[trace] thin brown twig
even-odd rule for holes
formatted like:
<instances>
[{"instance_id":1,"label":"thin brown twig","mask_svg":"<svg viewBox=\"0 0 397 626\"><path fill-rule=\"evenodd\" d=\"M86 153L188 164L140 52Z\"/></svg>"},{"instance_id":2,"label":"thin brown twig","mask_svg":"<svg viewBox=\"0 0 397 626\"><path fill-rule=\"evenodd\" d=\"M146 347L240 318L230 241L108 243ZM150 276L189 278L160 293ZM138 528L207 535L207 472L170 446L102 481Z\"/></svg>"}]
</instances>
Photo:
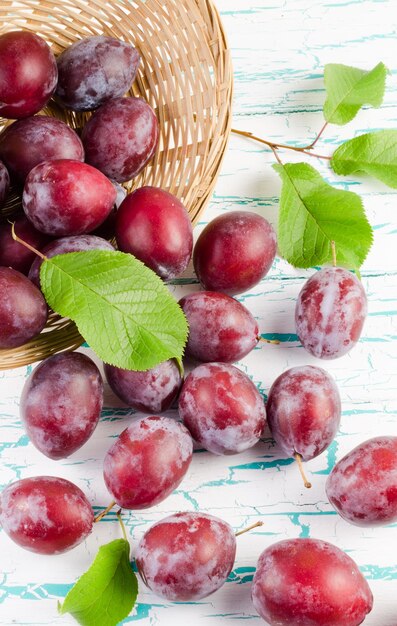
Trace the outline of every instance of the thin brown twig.
<instances>
[{"instance_id":1,"label":"thin brown twig","mask_svg":"<svg viewBox=\"0 0 397 626\"><path fill-rule=\"evenodd\" d=\"M259 137L248 131L244 131L232 128L232 132L234 133L248 138L254 140L267 146L272 150L278 162L282 164L276 152L278 149L282 149L289 150L305 154L312 157L328 160L332 159L330 156L322 155L315 153L311 152L311 147L309 146L299 147L286 144L278 143L269 141Z\"/></svg>"},{"instance_id":2,"label":"thin brown twig","mask_svg":"<svg viewBox=\"0 0 397 626\"><path fill-rule=\"evenodd\" d=\"M329 160L329 162L332 158L331 156L325 155L321 155L310 151L305 149L300 150L301 153L312 157L317 158L324 160Z\"/></svg>"},{"instance_id":3,"label":"thin brown twig","mask_svg":"<svg viewBox=\"0 0 397 626\"><path fill-rule=\"evenodd\" d=\"M280 165L284 165L283 164L279 156L278 155L277 150L274 146L270 145L270 147L272 150L276 159Z\"/></svg>"},{"instance_id":4,"label":"thin brown twig","mask_svg":"<svg viewBox=\"0 0 397 626\"><path fill-rule=\"evenodd\" d=\"M323 133L327 127L328 126L328 122L326 121L317 135L314 140L310 145L306 146L305 145L305 150L310 150L314 147L321 137Z\"/></svg>"},{"instance_id":5,"label":"thin brown twig","mask_svg":"<svg viewBox=\"0 0 397 626\"><path fill-rule=\"evenodd\" d=\"M273 149L279 149L277 148L285 149L289 149L295 151L301 151L301 148L278 143L269 141L259 137L248 131L244 131L232 128L232 132L239 135L252 139L260 143L262 143Z\"/></svg>"}]
</instances>

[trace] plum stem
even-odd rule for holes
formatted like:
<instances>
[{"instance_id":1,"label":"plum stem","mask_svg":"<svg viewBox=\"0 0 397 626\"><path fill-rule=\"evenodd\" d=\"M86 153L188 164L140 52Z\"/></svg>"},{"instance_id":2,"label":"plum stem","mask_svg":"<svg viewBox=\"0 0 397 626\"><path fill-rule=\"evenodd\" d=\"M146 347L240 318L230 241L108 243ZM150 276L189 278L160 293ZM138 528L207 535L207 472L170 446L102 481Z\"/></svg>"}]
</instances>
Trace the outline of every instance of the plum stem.
<instances>
[{"instance_id":1,"label":"plum stem","mask_svg":"<svg viewBox=\"0 0 397 626\"><path fill-rule=\"evenodd\" d=\"M244 131L237 129L232 128L231 131L236 134L249 138L265 145L269 147L273 152L278 162L282 164L276 152L278 149L282 149L289 150L305 154L312 157L327 160L331 160L331 156L322 155L311 152L312 148L315 144L324 130L325 126L320 133L314 141L310 146L294 146L286 144L278 143L269 141L259 137L248 131Z\"/></svg>"},{"instance_id":2,"label":"plum stem","mask_svg":"<svg viewBox=\"0 0 397 626\"><path fill-rule=\"evenodd\" d=\"M15 231L15 223L10 221L9 222L11 225L11 232L13 240L19 243L40 257L44 260L48 260L46 259L48 258L39 251L29 244L17 236L16 232Z\"/></svg>"},{"instance_id":3,"label":"plum stem","mask_svg":"<svg viewBox=\"0 0 397 626\"><path fill-rule=\"evenodd\" d=\"M308 489L312 488L312 484L307 480L303 466L302 457L299 453L295 452L294 455L293 455L298 465L298 467L304 483L304 486Z\"/></svg>"},{"instance_id":4,"label":"plum stem","mask_svg":"<svg viewBox=\"0 0 397 626\"><path fill-rule=\"evenodd\" d=\"M121 517L121 513L122 509L121 508L116 512L116 516L120 524L122 531L124 539L128 542L125 525Z\"/></svg>"},{"instance_id":5,"label":"plum stem","mask_svg":"<svg viewBox=\"0 0 397 626\"><path fill-rule=\"evenodd\" d=\"M335 241L331 241L331 245L332 257L333 266L336 267L337 265L336 248Z\"/></svg>"},{"instance_id":6,"label":"plum stem","mask_svg":"<svg viewBox=\"0 0 397 626\"><path fill-rule=\"evenodd\" d=\"M263 521L257 521L257 522L246 528L235 533L235 537L237 537L250 531L256 528L264 525Z\"/></svg>"},{"instance_id":7,"label":"plum stem","mask_svg":"<svg viewBox=\"0 0 397 626\"><path fill-rule=\"evenodd\" d=\"M105 509L94 518L94 523L98 522L115 506L116 502L114 501L112 501Z\"/></svg>"},{"instance_id":8,"label":"plum stem","mask_svg":"<svg viewBox=\"0 0 397 626\"><path fill-rule=\"evenodd\" d=\"M276 339L273 340L267 339L259 335L257 336L257 340L265 343L270 344L279 345L280 343L280 341Z\"/></svg>"}]
</instances>

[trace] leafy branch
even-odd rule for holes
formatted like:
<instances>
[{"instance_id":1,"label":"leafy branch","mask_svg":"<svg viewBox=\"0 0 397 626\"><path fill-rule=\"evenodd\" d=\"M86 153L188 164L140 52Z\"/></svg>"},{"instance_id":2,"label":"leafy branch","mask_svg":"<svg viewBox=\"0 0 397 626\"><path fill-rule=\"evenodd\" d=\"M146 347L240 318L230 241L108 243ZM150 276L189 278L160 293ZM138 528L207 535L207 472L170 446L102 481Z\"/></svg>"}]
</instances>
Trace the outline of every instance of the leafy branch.
<instances>
[{"instance_id":1,"label":"leafy branch","mask_svg":"<svg viewBox=\"0 0 397 626\"><path fill-rule=\"evenodd\" d=\"M328 156L316 154L312 152L312 148L317 142L321 134L325 129L328 123L326 123L311 145L309 146L298 147L287 144L277 143L261 138L248 131L244 131L232 128L232 132L239 135L252 139L267 146L273 150L277 150L282 149L294 151L302 153L312 157L316 157L322 159L330 160L332 157Z\"/></svg>"},{"instance_id":2,"label":"leafy branch","mask_svg":"<svg viewBox=\"0 0 397 626\"><path fill-rule=\"evenodd\" d=\"M277 162L274 168L282 179L278 231L279 252L292 266L304 268L331 262L332 258L332 242L337 243L337 262L357 271L365 259L373 242L373 233L365 214L361 199L356 193L335 189L324 180L317 170L305 163L283 163L279 155L279 150L289 150L308 156L328 161L335 174L342 175L364 172L377 178L391 187L397 188L397 130L385 130L364 134L340 145L331 157L313 151L329 124L344 125L351 121L365 104L379 108L384 97L387 68L382 62L369 71L338 64L326 65L324 75L326 98L323 109L325 122L314 140L309 145L297 146L267 140L246 131L232 129L234 133L244 136L267 146L271 149Z\"/></svg>"}]
</instances>

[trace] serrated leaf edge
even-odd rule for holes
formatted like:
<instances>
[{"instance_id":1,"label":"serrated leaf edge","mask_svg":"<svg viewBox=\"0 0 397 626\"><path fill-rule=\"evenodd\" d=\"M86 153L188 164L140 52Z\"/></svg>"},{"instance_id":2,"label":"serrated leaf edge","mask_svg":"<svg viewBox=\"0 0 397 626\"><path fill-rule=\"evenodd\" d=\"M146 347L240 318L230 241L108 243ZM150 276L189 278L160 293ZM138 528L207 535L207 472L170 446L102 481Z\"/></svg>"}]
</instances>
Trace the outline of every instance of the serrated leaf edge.
<instances>
[{"instance_id":1,"label":"serrated leaf edge","mask_svg":"<svg viewBox=\"0 0 397 626\"><path fill-rule=\"evenodd\" d=\"M397 182L395 187L388 184L384 181L370 172L364 167L356 167L349 172L345 173L339 170L336 161L338 158L342 161L353 164L357 162L353 158L350 159L338 157L338 152L342 151L347 145L351 144L357 140L368 137L395 129L380 129L382 130L372 131L358 135L348 140L339 145L333 154L330 163L332 170L339 176L348 176L355 173L365 173L382 182L387 186L391 188L397 188ZM376 163L361 161L364 165L372 166L376 166ZM383 165L387 168L387 164L379 164ZM397 142L397 130L396 133L396 144Z\"/></svg>"},{"instance_id":2,"label":"serrated leaf edge","mask_svg":"<svg viewBox=\"0 0 397 626\"><path fill-rule=\"evenodd\" d=\"M334 115L343 102L346 98L357 86L361 81L368 76L368 74L374 71L379 67L383 67L381 68L384 69L384 81L383 88L379 105L368 105L374 108L378 108L382 105L384 97L386 85L386 77L390 72L387 67L383 62L380 62L370 70L361 70L366 72L351 88L344 97L337 105L334 109L329 117L329 119L324 116L324 117L329 124L344 126L352 120L342 123L332 122L331 120ZM356 116L358 112L367 103L364 103L359 107L357 112L352 119ZM334 65L332 64L326 64L324 70L324 82L327 69L327 65ZM327 97L324 105L324 109L326 104L328 98ZM339 65L345 65L343 64L336 64ZM362 69L360 68L353 68L356 69ZM344 66L347 67L352 67L350 66Z\"/></svg>"},{"instance_id":3,"label":"serrated leaf edge","mask_svg":"<svg viewBox=\"0 0 397 626\"><path fill-rule=\"evenodd\" d=\"M284 171L293 187L302 204L306 209L308 213L316 224L319 230L323 235L326 240L328 240L328 236L322 229L318 224L315 218L312 214L307 208L305 203L288 172L284 165L285 164L277 164L279 163L271 165L276 172L280 171ZM299 267L305 269L312 267L312 264L302 265L296 265L289 260L288 259L280 249L280 251L285 259L294 267ZM320 265L325 262L328 257L330 250L330 244L328 244L328 251L316 262ZM302 161L301 163L296 163L296 165L309 165Z\"/></svg>"},{"instance_id":4,"label":"serrated leaf edge","mask_svg":"<svg viewBox=\"0 0 397 626\"><path fill-rule=\"evenodd\" d=\"M82 579L83 579L95 565L96 562L101 553L109 546L116 543L122 543L127 553L127 557L129 560L130 547L129 543L125 538L120 538L112 541L99 547L97 554L89 567L76 581L64 598L63 605L58 599L57 606L57 610L60 615L64 615L68 613L74 617L78 621L73 611L64 608L69 596ZM127 615L131 612L135 605L138 593L138 581L135 573L131 568L131 573L133 574L136 584L136 592L135 597L132 595L132 605L130 610ZM102 592L103 593L108 589L114 576L114 573L121 563L121 559L119 559L116 565L110 581L106 586ZM87 606L85 610L89 610L89 608L95 601L95 600ZM120 619L124 619L125 616Z\"/></svg>"},{"instance_id":5,"label":"serrated leaf edge","mask_svg":"<svg viewBox=\"0 0 397 626\"><path fill-rule=\"evenodd\" d=\"M164 283L162 283L160 278L153 272L153 273L159 280L164 288L164 295L172 300L179 309L185 321L186 328L183 334L183 346L180 354L170 356L169 358L175 358L182 373L183 370L182 359L185 353L189 332L189 328L187 319L182 309L177 301L173 299L171 294ZM91 251L79 251L77 252L71 252L44 259L40 269L40 284L42 275L46 263L54 266L66 276L71 276L66 272L60 266L53 262L59 257L84 254ZM75 323L78 330L85 341L81 327L76 320L65 312L60 310L56 312L66 318L70 319ZM117 250L113 251L127 258L132 257L141 266L146 270L152 271L148 267L133 255L127 254ZM73 277L82 287L92 292L96 297L100 297L108 304L110 303L94 290L87 286L79 280ZM98 355L103 361L109 365L118 366L116 362L111 359ZM42 288L46 300L51 307L51 299L45 292L45 287L43 283ZM145 332L150 335L155 341L159 341L158 337L154 335L151 331L145 328ZM124 318L124 313L112 304L120 313ZM135 324L140 328L140 324ZM136 370L139 371L148 371L146 370ZM164 358L164 361L169 360ZM111 253L112 251L106 251Z\"/></svg>"},{"instance_id":6,"label":"serrated leaf edge","mask_svg":"<svg viewBox=\"0 0 397 626\"><path fill-rule=\"evenodd\" d=\"M317 221L310 211L308 210L304 201L284 165L304 165L314 170L321 178L325 184L334 189L334 187L325 181L317 170L312 166L304 162L299 162L297 163L285 164L277 163L272 165L273 169L279 174L283 184L281 172L283 172L287 175L289 180L301 202L305 207L307 211L311 216L319 230L328 242L328 253L319 259L316 260L316 265L321 265L327 261L331 260L331 250L329 236L322 230ZM360 196L350 191L340 190L336 191L345 191L345 193L354 195L360 202L361 208L363 212L363 217L369 229L370 244L368 250L362 260L360 266L363 264L368 255L373 243L374 237L373 230L365 212L364 204ZM302 264L298 265L293 263L283 254L281 248L280 251L284 259L294 267L305 269L312 267L313 263L307 264ZM359 271L358 268L352 267L352 271Z\"/></svg>"}]
</instances>

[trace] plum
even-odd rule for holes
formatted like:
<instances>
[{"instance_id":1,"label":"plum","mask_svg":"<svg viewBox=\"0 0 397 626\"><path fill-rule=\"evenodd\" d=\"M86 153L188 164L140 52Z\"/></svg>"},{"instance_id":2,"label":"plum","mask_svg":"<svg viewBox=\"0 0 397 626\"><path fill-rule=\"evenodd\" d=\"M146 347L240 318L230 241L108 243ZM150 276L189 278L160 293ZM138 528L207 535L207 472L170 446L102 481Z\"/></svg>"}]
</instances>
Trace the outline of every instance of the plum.
<instances>
[{"instance_id":1,"label":"plum","mask_svg":"<svg viewBox=\"0 0 397 626\"><path fill-rule=\"evenodd\" d=\"M378 436L362 443L347 454L336 464L327 479L326 490L330 503L345 520L353 524L361 526L375 526L393 523L397 521L397 437L389 436Z\"/></svg>"},{"instance_id":2,"label":"plum","mask_svg":"<svg viewBox=\"0 0 397 626\"><path fill-rule=\"evenodd\" d=\"M50 459L63 459L75 452L90 438L98 423L103 402L103 385L100 373L93 361L84 354L73 352L67 352L54 355L44 360L33 371L25 382L20 403L21 418L27 433L35 447Z\"/></svg>"},{"instance_id":3,"label":"plum","mask_svg":"<svg viewBox=\"0 0 397 626\"><path fill-rule=\"evenodd\" d=\"M35 253L20 243L14 240L12 236L12 229L10 223L0 224L0 266L7 266L27 275L32 264L37 257ZM14 227L16 235L35 249L40 250L49 240L48 236L35 229L25 215L14 218Z\"/></svg>"},{"instance_id":4,"label":"plum","mask_svg":"<svg viewBox=\"0 0 397 626\"><path fill-rule=\"evenodd\" d=\"M62 254L74 252L81 252L91 250L114 250L114 247L106 240L93 235L76 235L78 236L65 237L52 241L42 249L42 254L49 258ZM29 273L29 278L36 286L40 287L40 269L43 262L43 258L36 257L32 264Z\"/></svg>"},{"instance_id":5,"label":"plum","mask_svg":"<svg viewBox=\"0 0 397 626\"><path fill-rule=\"evenodd\" d=\"M341 402L338 389L334 381L326 371L320 368L312 366L300 366L289 369L279 376L273 384L270 390L266 407L269 427L273 437L286 455L305 461L311 460L323 452L332 442L337 432L340 423L341 413Z\"/></svg>"},{"instance_id":6,"label":"plum","mask_svg":"<svg viewBox=\"0 0 397 626\"><path fill-rule=\"evenodd\" d=\"M180 370L175 360L168 360L146 371L135 371L122 369L111 365L105 364L104 369L107 380L111 388L118 397L129 406L139 411L152 412L158 413L169 409L177 396L182 383L182 378Z\"/></svg>"},{"instance_id":7,"label":"plum","mask_svg":"<svg viewBox=\"0 0 397 626\"><path fill-rule=\"evenodd\" d=\"M52 95L56 87L58 74L55 57L46 42L40 37L30 31L11 31L0 36L0 115L7 118L16 119L23 118L35 114L43 108Z\"/></svg>"},{"instance_id":8,"label":"plum","mask_svg":"<svg viewBox=\"0 0 397 626\"><path fill-rule=\"evenodd\" d=\"M188 375L182 388L179 400L179 413L185 425L189 430L196 441L212 453L220 455L237 454L255 445L259 440L266 424L266 412L264 402L257 388L247 375L232 365L221 363L209 363L198 366Z\"/></svg>"},{"instance_id":9,"label":"plum","mask_svg":"<svg viewBox=\"0 0 397 626\"><path fill-rule=\"evenodd\" d=\"M201 362L235 362L247 355L258 344L258 325L251 313L241 303L225 294L207 291L201 291L184 296L179 303L188 321L189 327L189 335L186 350L186 355Z\"/></svg>"},{"instance_id":10,"label":"plum","mask_svg":"<svg viewBox=\"0 0 397 626\"><path fill-rule=\"evenodd\" d=\"M46 324L48 313L47 305L40 290L25 276L12 268L0 267L0 292L2 296L0 300L0 349L16 348L24 344L39 334Z\"/></svg>"},{"instance_id":11,"label":"plum","mask_svg":"<svg viewBox=\"0 0 397 626\"><path fill-rule=\"evenodd\" d=\"M204 289L234 295L247 291L257 284L268 272L273 262L276 252L276 235L268 221L259 215L251 212L234 211L217 217L206 226L200 235L195 246L193 254L194 267L198 278Z\"/></svg>"},{"instance_id":12,"label":"plum","mask_svg":"<svg viewBox=\"0 0 397 626\"><path fill-rule=\"evenodd\" d=\"M84 151L82 143L75 131L62 121L55 118L39 115L19 120L8 126L0 135L0 157L6 165L13 180L23 183L29 173L35 166L44 161L50 161L62 159L70 159L84 162Z\"/></svg>"},{"instance_id":13,"label":"plum","mask_svg":"<svg viewBox=\"0 0 397 626\"><path fill-rule=\"evenodd\" d=\"M22 199L23 208L27 217L38 230L52 236L62 236L77 235L87 233L98 227L105 220L112 210L116 197L116 190L110 181L100 172L91 166L76 160L58 160L42 162L31 170L26 179Z\"/></svg>"},{"instance_id":14,"label":"plum","mask_svg":"<svg viewBox=\"0 0 397 626\"><path fill-rule=\"evenodd\" d=\"M173 195L161 189L153 187L142 187L127 196L118 210L116 220L116 237L118 248L123 251L132 254L144 263L164 279L171 279L177 277L186 269L191 257L193 245L192 225L187 211L181 202Z\"/></svg>"},{"instance_id":15,"label":"plum","mask_svg":"<svg viewBox=\"0 0 397 626\"><path fill-rule=\"evenodd\" d=\"M339 548L321 540L300 538L281 541L264 550L259 559L252 586L252 597L253 603L260 616L272 626L329 626L359 626L372 609L373 597L367 582L353 560Z\"/></svg>"},{"instance_id":16,"label":"plum","mask_svg":"<svg viewBox=\"0 0 397 626\"><path fill-rule=\"evenodd\" d=\"M197 512L180 512L161 520L149 528L140 541L136 554L136 561L139 573L143 581L153 592L169 601L197 601L215 592L224 584L234 565L236 549L236 539L232 528L224 521L211 515Z\"/></svg>"},{"instance_id":17,"label":"plum","mask_svg":"<svg viewBox=\"0 0 397 626\"><path fill-rule=\"evenodd\" d=\"M189 432L183 425L170 418L155 416L150 416L133 422L129 427L122 432L116 441L107 452L104 462L104 479L107 487L116 502L121 508L137 510L148 508L161 502L179 485L186 473L192 459L193 445Z\"/></svg>"},{"instance_id":18,"label":"plum","mask_svg":"<svg viewBox=\"0 0 397 626\"><path fill-rule=\"evenodd\" d=\"M7 198L8 193L10 184L10 178L9 173L4 163L0 161L0 209L2 208Z\"/></svg>"},{"instance_id":19,"label":"plum","mask_svg":"<svg viewBox=\"0 0 397 626\"><path fill-rule=\"evenodd\" d=\"M361 283L357 277L346 269L335 267L326 267L314 274L305 284L298 297L295 314L296 327L298 336L304 348L314 356L323 359L333 359L344 355L352 349L360 338L367 312L367 301L365 292Z\"/></svg>"},{"instance_id":20,"label":"plum","mask_svg":"<svg viewBox=\"0 0 397 626\"><path fill-rule=\"evenodd\" d=\"M82 542L91 532L94 520L93 510L85 495L76 485L65 479L49 476L39 476L19 480L7 486L0 495L0 522L4 531L15 543L28 550L41 554L50 555L63 553L73 548Z\"/></svg>"},{"instance_id":21,"label":"plum","mask_svg":"<svg viewBox=\"0 0 397 626\"><path fill-rule=\"evenodd\" d=\"M111 179L117 182L125 182L137 176L154 155L158 143L159 133L158 121L152 108L142 99L133 97L111 99L100 107L92 116L83 129L82 138L87 162L98 169Z\"/></svg>"},{"instance_id":22,"label":"plum","mask_svg":"<svg viewBox=\"0 0 397 626\"><path fill-rule=\"evenodd\" d=\"M56 91L56 97L65 107L78 111L89 111L95 109L110 99L122 96L127 92L135 78L140 59L139 52L130 45L120 40L106 36L100 35L85 38L75 42L61 53L57 59L58 71L58 83Z\"/></svg>"}]
</instances>

